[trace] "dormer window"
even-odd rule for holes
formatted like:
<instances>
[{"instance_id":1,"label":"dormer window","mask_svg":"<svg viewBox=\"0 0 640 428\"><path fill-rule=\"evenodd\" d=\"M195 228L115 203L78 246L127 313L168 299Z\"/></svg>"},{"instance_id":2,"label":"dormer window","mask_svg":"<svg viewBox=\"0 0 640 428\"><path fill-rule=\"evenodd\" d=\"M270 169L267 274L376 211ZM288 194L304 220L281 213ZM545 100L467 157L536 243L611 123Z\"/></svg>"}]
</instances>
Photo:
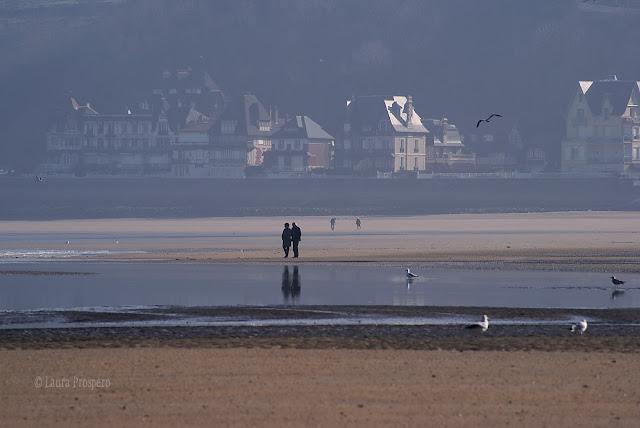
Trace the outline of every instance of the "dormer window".
<instances>
[{"instance_id":1,"label":"dormer window","mask_svg":"<svg viewBox=\"0 0 640 428\"><path fill-rule=\"evenodd\" d=\"M260 121L259 122L259 130L262 131L269 131L271 128L271 123L270 121L266 121L262 120Z\"/></svg>"}]
</instances>

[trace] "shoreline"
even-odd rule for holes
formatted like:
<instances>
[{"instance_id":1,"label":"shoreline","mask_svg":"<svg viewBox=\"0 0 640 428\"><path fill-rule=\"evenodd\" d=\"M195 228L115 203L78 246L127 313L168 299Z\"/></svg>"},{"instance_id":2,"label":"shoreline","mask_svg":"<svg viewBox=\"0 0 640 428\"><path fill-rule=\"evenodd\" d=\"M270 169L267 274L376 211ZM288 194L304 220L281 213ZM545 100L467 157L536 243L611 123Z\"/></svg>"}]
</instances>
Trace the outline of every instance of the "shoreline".
<instances>
[{"instance_id":1,"label":"shoreline","mask_svg":"<svg viewBox=\"0 0 640 428\"><path fill-rule=\"evenodd\" d=\"M101 256L62 258L58 260L215 263L386 263L401 266L408 263L421 263L425 267L522 270L564 270L606 272L640 272L640 231L636 231L640 218L640 212L563 212L557 213L483 214L463 214L408 216L362 216L362 230L357 230L352 217L339 217L335 231L330 231L328 217L293 217L302 228L299 259L284 259L279 236L285 218L269 217L178 219L125 219L26 221L0 221L0 236L23 238L14 244L15 249L38 249L81 252L98 249L117 253Z\"/></svg>"}]
</instances>

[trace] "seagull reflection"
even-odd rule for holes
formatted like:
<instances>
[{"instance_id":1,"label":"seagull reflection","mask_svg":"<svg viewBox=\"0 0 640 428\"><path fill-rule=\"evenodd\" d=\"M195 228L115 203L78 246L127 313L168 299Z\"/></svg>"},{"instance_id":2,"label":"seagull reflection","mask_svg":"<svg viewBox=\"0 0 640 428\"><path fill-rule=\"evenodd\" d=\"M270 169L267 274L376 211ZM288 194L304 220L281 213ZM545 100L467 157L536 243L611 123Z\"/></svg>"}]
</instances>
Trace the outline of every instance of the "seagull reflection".
<instances>
[{"instance_id":1,"label":"seagull reflection","mask_svg":"<svg viewBox=\"0 0 640 428\"><path fill-rule=\"evenodd\" d=\"M288 266L284 266L282 277L282 291L285 303L288 304L289 303L289 299L291 296L291 303L296 304L299 298L301 292L300 279L298 268L298 266L293 266L293 272L291 275Z\"/></svg>"},{"instance_id":2,"label":"seagull reflection","mask_svg":"<svg viewBox=\"0 0 640 428\"><path fill-rule=\"evenodd\" d=\"M617 290L613 290L611 295L611 299L614 300L618 297L622 296L625 292L624 290L616 289Z\"/></svg>"},{"instance_id":3,"label":"seagull reflection","mask_svg":"<svg viewBox=\"0 0 640 428\"><path fill-rule=\"evenodd\" d=\"M407 290L410 290L411 285L413 282L413 278L406 278L406 286Z\"/></svg>"}]
</instances>

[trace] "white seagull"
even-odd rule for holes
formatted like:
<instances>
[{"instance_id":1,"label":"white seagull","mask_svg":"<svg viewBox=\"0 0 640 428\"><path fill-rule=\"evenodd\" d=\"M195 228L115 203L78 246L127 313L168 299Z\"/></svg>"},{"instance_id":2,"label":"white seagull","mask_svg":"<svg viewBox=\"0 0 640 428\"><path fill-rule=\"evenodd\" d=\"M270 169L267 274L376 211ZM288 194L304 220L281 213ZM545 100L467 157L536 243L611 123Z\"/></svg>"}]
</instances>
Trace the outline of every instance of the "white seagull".
<instances>
[{"instance_id":1,"label":"white seagull","mask_svg":"<svg viewBox=\"0 0 640 428\"><path fill-rule=\"evenodd\" d=\"M474 329L481 328L483 332L487 330L489 325L489 319L487 315L483 315L483 321L466 326L465 328L470 329Z\"/></svg>"},{"instance_id":2,"label":"white seagull","mask_svg":"<svg viewBox=\"0 0 640 428\"><path fill-rule=\"evenodd\" d=\"M611 278L612 283L616 286L625 284L626 281L620 280L616 278L614 276L609 277Z\"/></svg>"},{"instance_id":3,"label":"white seagull","mask_svg":"<svg viewBox=\"0 0 640 428\"><path fill-rule=\"evenodd\" d=\"M575 332L578 331L578 327L581 335L582 335L585 330L586 330L588 325L586 319L584 319L577 324L573 324L571 328L571 332Z\"/></svg>"},{"instance_id":4,"label":"white seagull","mask_svg":"<svg viewBox=\"0 0 640 428\"><path fill-rule=\"evenodd\" d=\"M418 277L418 275L411 272L409 268L407 268L406 271L406 277L411 279L417 277Z\"/></svg>"}]
</instances>

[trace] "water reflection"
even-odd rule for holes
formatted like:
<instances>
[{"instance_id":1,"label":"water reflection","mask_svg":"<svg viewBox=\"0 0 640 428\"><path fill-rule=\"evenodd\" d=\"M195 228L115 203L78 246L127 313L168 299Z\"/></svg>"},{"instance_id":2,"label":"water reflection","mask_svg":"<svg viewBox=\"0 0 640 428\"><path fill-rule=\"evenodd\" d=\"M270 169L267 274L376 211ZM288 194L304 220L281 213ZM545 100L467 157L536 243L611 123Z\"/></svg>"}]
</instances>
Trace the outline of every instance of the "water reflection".
<instances>
[{"instance_id":1,"label":"water reflection","mask_svg":"<svg viewBox=\"0 0 640 428\"><path fill-rule=\"evenodd\" d=\"M289 271L289 266L284 266L281 283L282 287L282 291L284 299L285 304L296 304L299 302L300 292L301 294L300 278L298 266L293 266L293 272L291 275Z\"/></svg>"},{"instance_id":2,"label":"water reflection","mask_svg":"<svg viewBox=\"0 0 640 428\"><path fill-rule=\"evenodd\" d=\"M624 294L624 290L617 289L613 291L611 295L611 299L614 300L619 297L623 295Z\"/></svg>"}]
</instances>

